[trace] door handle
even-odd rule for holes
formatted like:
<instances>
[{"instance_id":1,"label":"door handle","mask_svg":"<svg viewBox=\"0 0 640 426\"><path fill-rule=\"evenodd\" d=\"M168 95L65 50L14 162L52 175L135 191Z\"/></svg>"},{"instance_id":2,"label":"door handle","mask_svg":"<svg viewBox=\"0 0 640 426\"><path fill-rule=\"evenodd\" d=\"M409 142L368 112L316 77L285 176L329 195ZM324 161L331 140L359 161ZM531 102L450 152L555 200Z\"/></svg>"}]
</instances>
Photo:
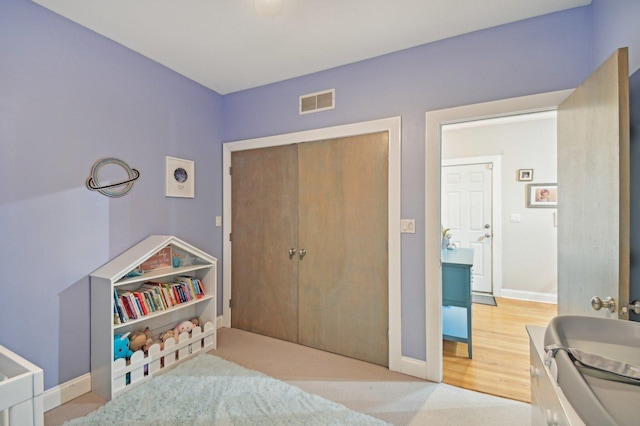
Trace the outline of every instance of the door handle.
<instances>
[{"instance_id":1,"label":"door handle","mask_svg":"<svg viewBox=\"0 0 640 426\"><path fill-rule=\"evenodd\" d=\"M640 300L636 300L630 303L629 309L635 313L636 314L640 314Z\"/></svg>"},{"instance_id":2,"label":"door handle","mask_svg":"<svg viewBox=\"0 0 640 426\"><path fill-rule=\"evenodd\" d=\"M290 250L289 248L289 258L291 259L295 256L296 252L296 249L295 248L291 248Z\"/></svg>"},{"instance_id":3,"label":"door handle","mask_svg":"<svg viewBox=\"0 0 640 426\"><path fill-rule=\"evenodd\" d=\"M616 309L616 304L615 300L611 297L606 297L603 301L600 297L596 296L591 299L591 305L594 310L599 310L603 307L607 309L612 313L614 313Z\"/></svg>"},{"instance_id":4,"label":"door handle","mask_svg":"<svg viewBox=\"0 0 640 426\"><path fill-rule=\"evenodd\" d=\"M307 254L305 249L300 249L299 252L299 256L301 260L303 259L306 254Z\"/></svg>"}]
</instances>

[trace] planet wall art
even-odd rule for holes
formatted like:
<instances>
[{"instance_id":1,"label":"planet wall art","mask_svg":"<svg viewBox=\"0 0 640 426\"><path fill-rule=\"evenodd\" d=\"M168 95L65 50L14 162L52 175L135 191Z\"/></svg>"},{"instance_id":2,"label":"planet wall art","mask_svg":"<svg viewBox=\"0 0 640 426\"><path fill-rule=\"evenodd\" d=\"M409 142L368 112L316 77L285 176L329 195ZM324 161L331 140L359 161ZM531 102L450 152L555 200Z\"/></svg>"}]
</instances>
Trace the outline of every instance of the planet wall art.
<instances>
[{"instance_id":1,"label":"planet wall art","mask_svg":"<svg viewBox=\"0 0 640 426\"><path fill-rule=\"evenodd\" d=\"M135 182L140 178L140 174L138 170L132 168L126 163L119 159L109 157L99 160L93 165L90 176L86 181L86 185L89 190L97 191L106 196L111 197L121 197L130 192L133 187ZM118 166L123 169L126 175L122 175L122 179L117 179L116 183L110 183L113 178L104 183L101 181L100 172L104 167L112 164Z\"/></svg>"}]
</instances>

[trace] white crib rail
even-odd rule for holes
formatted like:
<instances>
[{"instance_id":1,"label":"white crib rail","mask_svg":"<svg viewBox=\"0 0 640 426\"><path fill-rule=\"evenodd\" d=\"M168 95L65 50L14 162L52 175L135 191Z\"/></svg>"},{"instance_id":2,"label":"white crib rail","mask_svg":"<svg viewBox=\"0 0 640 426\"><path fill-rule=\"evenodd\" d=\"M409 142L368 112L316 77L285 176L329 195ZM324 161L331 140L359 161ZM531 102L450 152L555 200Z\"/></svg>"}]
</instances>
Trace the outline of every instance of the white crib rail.
<instances>
[{"instance_id":1,"label":"white crib rail","mask_svg":"<svg viewBox=\"0 0 640 426\"><path fill-rule=\"evenodd\" d=\"M43 373L42 369L4 347L0 345L0 426L44 426L44 403L43 398L44 386Z\"/></svg>"},{"instance_id":2,"label":"white crib rail","mask_svg":"<svg viewBox=\"0 0 640 426\"><path fill-rule=\"evenodd\" d=\"M213 322L206 322L203 328L195 327L191 334L184 332L179 335L176 342L174 338L167 339L162 350L159 344L154 344L150 347L146 356L142 350L136 351L131 357L127 366L126 360L121 358L114 361L112 379L112 391L115 397L163 372L168 370L179 362L194 356L199 353L204 353L214 348L215 328Z\"/></svg>"}]
</instances>

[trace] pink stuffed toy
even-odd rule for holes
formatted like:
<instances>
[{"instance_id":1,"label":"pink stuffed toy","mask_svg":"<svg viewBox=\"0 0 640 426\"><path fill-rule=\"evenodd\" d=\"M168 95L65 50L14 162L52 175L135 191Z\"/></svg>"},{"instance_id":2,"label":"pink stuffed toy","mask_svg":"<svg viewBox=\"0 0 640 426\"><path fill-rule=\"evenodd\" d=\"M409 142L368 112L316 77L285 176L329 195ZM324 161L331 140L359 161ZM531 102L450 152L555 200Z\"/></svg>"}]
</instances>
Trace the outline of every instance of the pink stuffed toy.
<instances>
[{"instance_id":1,"label":"pink stuffed toy","mask_svg":"<svg viewBox=\"0 0 640 426\"><path fill-rule=\"evenodd\" d=\"M195 325L190 321L183 321L174 328L175 337L177 338L180 334L184 332L191 333L191 332L195 327Z\"/></svg>"}]
</instances>

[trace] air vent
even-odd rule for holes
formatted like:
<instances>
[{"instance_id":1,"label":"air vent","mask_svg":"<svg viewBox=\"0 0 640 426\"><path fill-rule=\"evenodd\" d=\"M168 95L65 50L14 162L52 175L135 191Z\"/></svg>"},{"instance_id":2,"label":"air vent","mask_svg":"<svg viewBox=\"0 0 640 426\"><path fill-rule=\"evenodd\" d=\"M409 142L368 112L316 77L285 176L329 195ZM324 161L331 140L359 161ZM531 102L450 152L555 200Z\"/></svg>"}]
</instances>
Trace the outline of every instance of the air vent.
<instances>
[{"instance_id":1,"label":"air vent","mask_svg":"<svg viewBox=\"0 0 640 426\"><path fill-rule=\"evenodd\" d=\"M325 91L304 95L300 97L299 108L299 114L304 114L326 110L333 109L335 108L335 89L331 89Z\"/></svg>"}]
</instances>

